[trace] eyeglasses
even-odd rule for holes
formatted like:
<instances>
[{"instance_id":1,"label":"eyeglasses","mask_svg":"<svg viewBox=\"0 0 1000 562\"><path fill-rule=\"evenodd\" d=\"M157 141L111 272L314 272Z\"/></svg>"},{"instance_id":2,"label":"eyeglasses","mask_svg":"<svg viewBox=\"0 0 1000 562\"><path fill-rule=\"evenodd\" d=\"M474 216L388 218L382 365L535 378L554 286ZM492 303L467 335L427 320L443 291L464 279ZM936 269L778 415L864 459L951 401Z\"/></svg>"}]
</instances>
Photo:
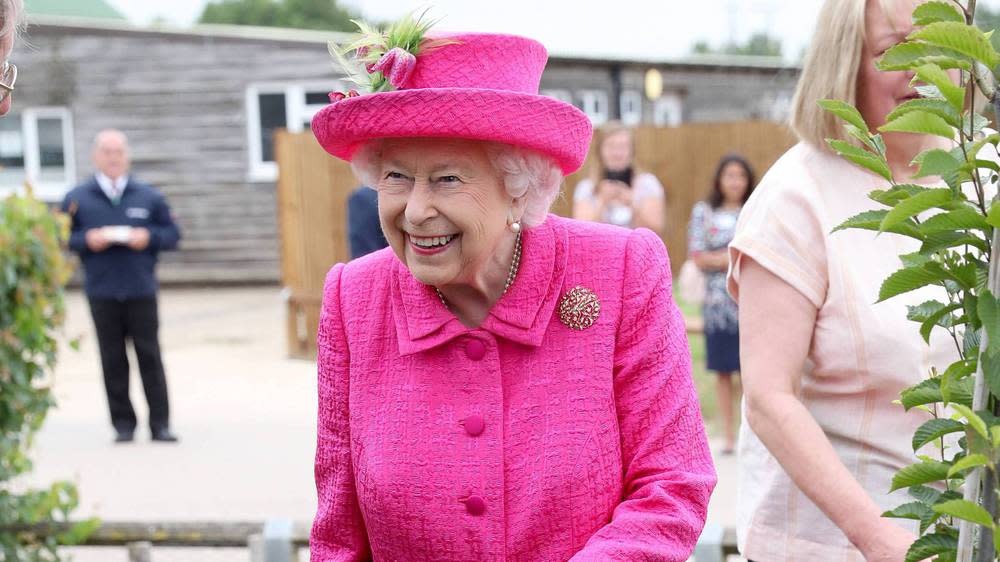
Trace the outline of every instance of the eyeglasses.
<instances>
[{"instance_id":1,"label":"eyeglasses","mask_svg":"<svg viewBox=\"0 0 1000 562\"><path fill-rule=\"evenodd\" d=\"M5 61L0 69L0 101L2 101L13 92L17 77L17 68L15 64L8 61Z\"/></svg>"}]
</instances>

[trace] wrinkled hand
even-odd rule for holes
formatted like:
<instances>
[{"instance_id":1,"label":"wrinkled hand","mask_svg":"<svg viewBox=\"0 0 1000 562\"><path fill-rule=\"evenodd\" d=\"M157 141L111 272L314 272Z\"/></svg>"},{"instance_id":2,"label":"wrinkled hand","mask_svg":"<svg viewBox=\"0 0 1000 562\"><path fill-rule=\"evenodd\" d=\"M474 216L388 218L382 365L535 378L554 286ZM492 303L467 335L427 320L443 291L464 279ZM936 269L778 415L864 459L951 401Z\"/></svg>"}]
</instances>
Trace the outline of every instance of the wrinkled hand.
<instances>
[{"instance_id":1,"label":"wrinkled hand","mask_svg":"<svg viewBox=\"0 0 1000 562\"><path fill-rule=\"evenodd\" d=\"M94 228L86 231L85 236L86 244L89 250L96 253L101 252L108 248L111 244L110 240L106 237L103 228Z\"/></svg>"},{"instance_id":2,"label":"wrinkled hand","mask_svg":"<svg viewBox=\"0 0 1000 562\"><path fill-rule=\"evenodd\" d=\"M135 227L131 229L128 245L131 249L138 251L144 250L148 247L150 240L150 233L148 229L141 227Z\"/></svg>"},{"instance_id":3,"label":"wrinkled hand","mask_svg":"<svg viewBox=\"0 0 1000 562\"><path fill-rule=\"evenodd\" d=\"M886 519L880 519L878 524L868 532L866 541L858 545L868 562L903 562L909 548L916 538L913 534L892 522Z\"/></svg>"}]
</instances>

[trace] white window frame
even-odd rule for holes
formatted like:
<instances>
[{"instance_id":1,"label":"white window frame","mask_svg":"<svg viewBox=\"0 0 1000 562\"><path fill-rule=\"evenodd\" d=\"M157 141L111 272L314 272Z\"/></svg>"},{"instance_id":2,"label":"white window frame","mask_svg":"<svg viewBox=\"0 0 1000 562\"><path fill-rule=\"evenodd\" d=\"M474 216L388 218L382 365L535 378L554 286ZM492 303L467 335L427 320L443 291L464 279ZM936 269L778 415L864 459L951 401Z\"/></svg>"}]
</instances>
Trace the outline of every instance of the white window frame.
<instances>
[{"instance_id":1,"label":"white window frame","mask_svg":"<svg viewBox=\"0 0 1000 562\"><path fill-rule=\"evenodd\" d=\"M15 115L10 115L8 119L20 118L24 151L24 180L31 184L35 198L48 202L60 201L73 186L76 180L75 155L72 114L68 107L56 106L27 107ZM62 129L65 173L63 181L40 182L41 166L40 162L41 158L38 134L38 119L59 118L62 122ZM16 185L0 185L0 196L22 191L23 183Z\"/></svg>"},{"instance_id":2,"label":"white window frame","mask_svg":"<svg viewBox=\"0 0 1000 562\"><path fill-rule=\"evenodd\" d=\"M579 99L581 109L588 115L593 125L598 126L608 121L609 115L609 105L607 92L600 90L581 90L576 93L578 101Z\"/></svg>"},{"instance_id":3,"label":"white window frame","mask_svg":"<svg viewBox=\"0 0 1000 562\"><path fill-rule=\"evenodd\" d=\"M675 92L667 92L657 99L654 105L654 125L661 127L673 127L678 126L683 123L683 101L680 95Z\"/></svg>"},{"instance_id":4,"label":"white window frame","mask_svg":"<svg viewBox=\"0 0 1000 562\"><path fill-rule=\"evenodd\" d=\"M643 115L643 96L640 92L632 90L627 90L620 93L619 105L621 120L624 125L633 126L641 124Z\"/></svg>"},{"instance_id":5,"label":"white window frame","mask_svg":"<svg viewBox=\"0 0 1000 562\"><path fill-rule=\"evenodd\" d=\"M275 82L255 83L247 87L245 100L247 115L248 167L248 180L255 182L274 182L278 176L278 167L276 162L263 162L263 149L261 141L259 94L283 94L285 98L286 128L289 132L298 133L305 130L304 122L311 119L314 115L328 104L305 104L305 93L312 91L340 91L345 88L340 81L325 81L323 82L305 82L292 84Z\"/></svg>"},{"instance_id":6,"label":"white window frame","mask_svg":"<svg viewBox=\"0 0 1000 562\"><path fill-rule=\"evenodd\" d=\"M569 90L561 89L548 89L540 91L540 95L551 97L569 104L573 105L573 96Z\"/></svg>"}]
</instances>

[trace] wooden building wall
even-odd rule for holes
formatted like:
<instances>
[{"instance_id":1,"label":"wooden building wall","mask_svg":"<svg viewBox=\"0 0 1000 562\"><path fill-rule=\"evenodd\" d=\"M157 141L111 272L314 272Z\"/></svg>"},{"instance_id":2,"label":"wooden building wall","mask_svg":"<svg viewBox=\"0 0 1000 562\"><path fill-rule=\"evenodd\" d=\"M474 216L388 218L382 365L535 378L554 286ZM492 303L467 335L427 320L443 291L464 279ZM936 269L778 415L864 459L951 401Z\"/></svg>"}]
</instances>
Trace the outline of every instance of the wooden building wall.
<instances>
[{"instance_id":1,"label":"wooden building wall","mask_svg":"<svg viewBox=\"0 0 1000 562\"><path fill-rule=\"evenodd\" d=\"M163 282L276 282L280 274L274 181L258 182L249 178L246 90L249 83L336 79L332 64L323 43L290 43L141 32L113 32L37 25L29 28L26 43L33 47L20 50L17 61L21 69L15 108L64 105L72 110L77 179L93 174L90 156L93 136L107 126L122 129L130 138L134 176L155 186L166 194L184 234L180 251L162 254L160 276Z\"/></svg>"}]
</instances>

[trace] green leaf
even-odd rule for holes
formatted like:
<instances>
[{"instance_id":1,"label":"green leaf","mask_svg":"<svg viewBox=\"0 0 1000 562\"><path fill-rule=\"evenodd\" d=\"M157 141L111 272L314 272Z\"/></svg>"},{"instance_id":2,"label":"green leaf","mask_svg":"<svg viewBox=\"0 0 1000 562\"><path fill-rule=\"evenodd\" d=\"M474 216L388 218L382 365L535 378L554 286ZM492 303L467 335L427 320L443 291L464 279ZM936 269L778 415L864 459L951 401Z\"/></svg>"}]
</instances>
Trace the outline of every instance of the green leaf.
<instances>
[{"instance_id":1,"label":"green leaf","mask_svg":"<svg viewBox=\"0 0 1000 562\"><path fill-rule=\"evenodd\" d=\"M868 194L869 198L875 201L888 206L893 207L899 202L912 196L928 190L928 188L912 184L897 184L886 190L874 190Z\"/></svg>"},{"instance_id":2,"label":"green leaf","mask_svg":"<svg viewBox=\"0 0 1000 562\"><path fill-rule=\"evenodd\" d=\"M939 214L929 218L920 225L919 229L927 235L934 233L945 231L967 230L976 229L986 231L989 227L985 219L981 213L970 206L963 205L956 209Z\"/></svg>"},{"instance_id":3,"label":"green leaf","mask_svg":"<svg viewBox=\"0 0 1000 562\"><path fill-rule=\"evenodd\" d=\"M926 265L933 261L930 256L916 252L917 253L905 254L898 256L904 267L917 267Z\"/></svg>"},{"instance_id":4,"label":"green leaf","mask_svg":"<svg viewBox=\"0 0 1000 562\"><path fill-rule=\"evenodd\" d=\"M937 503L942 494L939 490L922 485L909 487L908 492L912 497L929 506L930 505Z\"/></svg>"},{"instance_id":5,"label":"green leaf","mask_svg":"<svg viewBox=\"0 0 1000 562\"><path fill-rule=\"evenodd\" d=\"M938 301L931 300L924 302L917 306L907 305L907 319L916 322L923 322L949 305Z\"/></svg>"},{"instance_id":6,"label":"green leaf","mask_svg":"<svg viewBox=\"0 0 1000 562\"><path fill-rule=\"evenodd\" d=\"M963 155L936 148L918 154L913 163L919 166L915 178L940 177L951 187L953 192L957 192L962 182L972 178L964 168L965 162Z\"/></svg>"},{"instance_id":7,"label":"green leaf","mask_svg":"<svg viewBox=\"0 0 1000 562\"><path fill-rule=\"evenodd\" d=\"M989 433L985 423L979 416L968 407L960 404L954 404L953 407L957 413L966 418L970 427L980 435L984 439L989 439Z\"/></svg>"},{"instance_id":8,"label":"green leaf","mask_svg":"<svg viewBox=\"0 0 1000 562\"><path fill-rule=\"evenodd\" d=\"M991 205L988 212L987 219L987 223L996 228L1000 228L1000 200L994 200Z\"/></svg>"},{"instance_id":9,"label":"green leaf","mask_svg":"<svg viewBox=\"0 0 1000 562\"><path fill-rule=\"evenodd\" d=\"M886 154L884 148L876 138L867 131L864 131L849 123L845 123L844 127L848 135L856 139L877 154L882 155Z\"/></svg>"},{"instance_id":10,"label":"green leaf","mask_svg":"<svg viewBox=\"0 0 1000 562\"><path fill-rule=\"evenodd\" d=\"M952 50L962 54L984 64L989 68L995 68L1000 62L1000 57L985 34L976 27L957 22L938 22L926 26L911 33L907 39L910 41L917 40L925 42L931 45Z\"/></svg>"},{"instance_id":11,"label":"green leaf","mask_svg":"<svg viewBox=\"0 0 1000 562\"><path fill-rule=\"evenodd\" d=\"M970 69L972 65L965 59L962 54L955 51L922 43L904 42L896 45L887 50L879 60L876 65L879 70L888 71L910 70L928 63L934 63L943 68L957 68Z\"/></svg>"},{"instance_id":12,"label":"green leaf","mask_svg":"<svg viewBox=\"0 0 1000 562\"><path fill-rule=\"evenodd\" d=\"M878 175L890 181L892 180L892 174L885 159L880 156L841 140L837 139L827 139L828 144L842 157L859 166L869 170Z\"/></svg>"},{"instance_id":13,"label":"green leaf","mask_svg":"<svg viewBox=\"0 0 1000 562\"><path fill-rule=\"evenodd\" d=\"M906 411L918 406L944 401L940 390L942 377L932 377L902 391L900 401ZM950 402L962 404L971 408L974 379L970 377L960 379L953 377L949 385Z\"/></svg>"},{"instance_id":14,"label":"green leaf","mask_svg":"<svg viewBox=\"0 0 1000 562\"><path fill-rule=\"evenodd\" d=\"M1000 165L996 162L989 160L985 160L976 158L972 163L974 167L980 170L988 169L994 172L1000 171Z\"/></svg>"},{"instance_id":15,"label":"green leaf","mask_svg":"<svg viewBox=\"0 0 1000 562\"><path fill-rule=\"evenodd\" d=\"M948 419L939 418L929 420L920 426L914 434L912 441L912 445L914 452L929 443L947 434L964 431L964 424L956 420Z\"/></svg>"},{"instance_id":16,"label":"green leaf","mask_svg":"<svg viewBox=\"0 0 1000 562\"><path fill-rule=\"evenodd\" d=\"M881 517L920 520L929 513L935 513L930 507L922 502L917 501L907 503L899 506L892 510L882 513Z\"/></svg>"},{"instance_id":17,"label":"green leaf","mask_svg":"<svg viewBox=\"0 0 1000 562\"><path fill-rule=\"evenodd\" d=\"M912 464L898 471L893 477L890 492L903 488L906 488L920 484L940 481L946 479L950 465L946 463L934 461L923 461L918 463Z\"/></svg>"},{"instance_id":18,"label":"green leaf","mask_svg":"<svg viewBox=\"0 0 1000 562\"><path fill-rule=\"evenodd\" d=\"M921 323L920 333L926 343L929 343L930 334L935 326L950 327L950 313L961 308L961 304L955 303L943 308L930 316Z\"/></svg>"},{"instance_id":19,"label":"green leaf","mask_svg":"<svg viewBox=\"0 0 1000 562\"><path fill-rule=\"evenodd\" d=\"M956 132L945 120L934 114L923 111L913 111L902 115L880 127L878 130L883 133L894 132L937 135L953 141L956 136Z\"/></svg>"},{"instance_id":20,"label":"green leaf","mask_svg":"<svg viewBox=\"0 0 1000 562\"><path fill-rule=\"evenodd\" d=\"M899 202L896 206L892 208L883 220L881 227L883 231L892 226L928 210L944 206L953 201L953 195L950 189L939 188L926 190Z\"/></svg>"},{"instance_id":21,"label":"green leaf","mask_svg":"<svg viewBox=\"0 0 1000 562\"><path fill-rule=\"evenodd\" d=\"M845 221L833 229L832 232L849 229L862 229L880 232L882 222L889 210L876 210L874 211L867 211L854 216ZM909 219L908 221L898 224L886 230L888 232L899 234L915 238L922 241L924 237L919 231L915 222Z\"/></svg>"},{"instance_id":22,"label":"green leaf","mask_svg":"<svg viewBox=\"0 0 1000 562\"><path fill-rule=\"evenodd\" d=\"M915 111L920 111L936 115L944 120L952 127L957 128L961 125L961 115L947 100L921 98L906 101L898 106L886 116L886 122L891 121L905 114Z\"/></svg>"},{"instance_id":23,"label":"green leaf","mask_svg":"<svg viewBox=\"0 0 1000 562\"><path fill-rule=\"evenodd\" d=\"M961 287L967 290L972 290L978 285L978 269L977 264L968 261L947 267L946 274L952 279L961 285ZM941 266L935 262L927 265L928 268L940 268Z\"/></svg>"},{"instance_id":24,"label":"green leaf","mask_svg":"<svg viewBox=\"0 0 1000 562\"><path fill-rule=\"evenodd\" d=\"M982 364L982 369L985 380L991 391L995 396L1000 396L1000 351L994 351L988 350L982 353L979 360Z\"/></svg>"},{"instance_id":25,"label":"green leaf","mask_svg":"<svg viewBox=\"0 0 1000 562\"><path fill-rule=\"evenodd\" d=\"M943 21L950 21L954 22L965 23L965 15L957 9L954 4L935 0L918 5L913 12L913 22L915 26L923 26Z\"/></svg>"},{"instance_id":26,"label":"green leaf","mask_svg":"<svg viewBox=\"0 0 1000 562\"><path fill-rule=\"evenodd\" d=\"M865 122L863 117L857 109L844 101L828 99L826 100L820 100L817 102L820 107L859 129L863 131L871 131Z\"/></svg>"},{"instance_id":27,"label":"green leaf","mask_svg":"<svg viewBox=\"0 0 1000 562\"><path fill-rule=\"evenodd\" d=\"M990 529L994 529L994 524L990 515L983 507L965 500L953 500L935 505L931 508L937 512L945 515L949 515L964 520L976 523Z\"/></svg>"},{"instance_id":28,"label":"green leaf","mask_svg":"<svg viewBox=\"0 0 1000 562\"><path fill-rule=\"evenodd\" d=\"M977 330L966 330L963 335L963 351L966 356L971 356L977 353L980 346L980 332Z\"/></svg>"},{"instance_id":29,"label":"green leaf","mask_svg":"<svg viewBox=\"0 0 1000 562\"><path fill-rule=\"evenodd\" d=\"M919 562L933 556L944 554L957 550L957 538L945 533L934 533L920 536L910 547L906 555L904 562Z\"/></svg>"},{"instance_id":30,"label":"green leaf","mask_svg":"<svg viewBox=\"0 0 1000 562\"><path fill-rule=\"evenodd\" d=\"M988 341L991 348L996 348L1000 341L1000 301L989 290L985 290L980 294L977 309L980 320L988 335Z\"/></svg>"},{"instance_id":31,"label":"green leaf","mask_svg":"<svg viewBox=\"0 0 1000 562\"><path fill-rule=\"evenodd\" d=\"M913 82L923 82L937 87L940 92L952 107L957 111L962 111L965 105L966 89L954 83L952 77L939 65L933 63L929 63L920 66L916 70L916 76ZM956 136L953 131L952 138Z\"/></svg>"},{"instance_id":32,"label":"green leaf","mask_svg":"<svg viewBox=\"0 0 1000 562\"><path fill-rule=\"evenodd\" d=\"M964 232L951 232L943 231L933 233L926 236L920 250L921 253L932 254L940 250L961 246L972 246L977 248L984 252L988 252L988 247L983 239Z\"/></svg>"},{"instance_id":33,"label":"green leaf","mask_svg":"<svg viewBox=\"0 0 1000 562\"><path fill-rule=\"evenodd\" d=\"M929 266L935 264L928 264L918 267L907 267L899 270L890 275L883 283L880 289L878 302L884 301L895 296L909 292L929 285L942 283L947 277L945 273Z\"/></svg>"},{"instance_id":34,"label":"green leaf","mask_svg":"<svg viewBox=\"0 0 1000 562\"><path fill-rule=\"evenodd\" d=\"M953 178L959 177L964 162L949 152L941 149L934 149L924 152L917 156L913 161L919 166L917 174L913 177L921 178L926 177L939 176L945 179L951 186Z\"/></svg>"}]
</instances>

